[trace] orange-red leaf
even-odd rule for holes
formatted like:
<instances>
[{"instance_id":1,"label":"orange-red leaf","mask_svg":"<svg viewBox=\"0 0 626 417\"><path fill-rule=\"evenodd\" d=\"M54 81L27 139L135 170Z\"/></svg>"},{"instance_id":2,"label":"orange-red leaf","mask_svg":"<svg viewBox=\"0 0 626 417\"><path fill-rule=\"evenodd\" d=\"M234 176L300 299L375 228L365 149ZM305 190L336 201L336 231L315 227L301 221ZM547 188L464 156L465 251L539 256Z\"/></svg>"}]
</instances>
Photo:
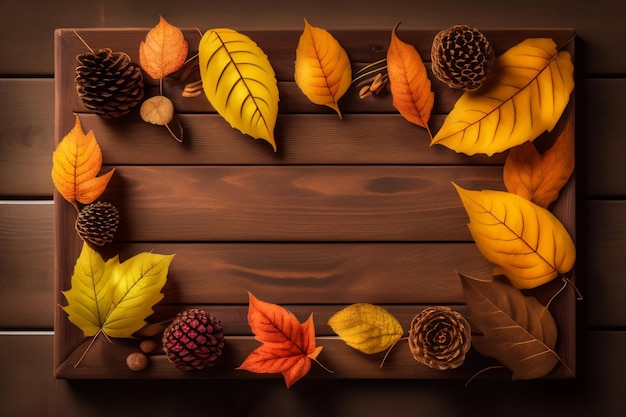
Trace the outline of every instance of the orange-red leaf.
<instances>
[{"instance_id":1,"label":"orange-red leaf","mask_svg":"<svg viewBox=\"0 0 626 417\"><path fill-rule=\"evenodd\" d=\"M83 130L78 115L76 115L75 127L59 142L53 154L52 180L57 190L66 200L75 205L76 203L89 204L96 200L104 191L113 173L114 169L98 177L102 162L102 155L100 147L92 131L85 134Z\"/></svg>"},{"instance_id":2,"label":"orange-red leaf","mask_svg":"<svg viewBox=\"0 0 626 417\"><path fill-rule=\"evenodd\" d=\"M434 102L434 94L431 90L431 84L424 64L416 48L400 40L396 35L397 25L392 32L390 45L387 54L387 67L394 106L405 119L428 130L428 135L432 137L428 124Z\"/></svg>"},{"instance_id":3,"label":"orange-red leaf","mask_svg":"<svg viewBox=\"0 0 626 417\"><path fill-rule=\"evenodd\" d=\"M160 17L160 22L153 28L148 33L144 41L141 42L139 49L139 59L141 67L154 79L160 79L172 73L180 68L184 63L186 59L188 51L188 44L181 30L167 22L163 17Z\"/></svg>"},{"instance_id":4,"label":"orange-red leaf","mask_svg":"<svg viewBox=\"0 0 626 417\"><path fill-rule=\"evenodd\" d=\"M263 344L253 351L238 368L256 373L281 373L288 388L309 372L311 364L311 359L316 359L322 347L316 347L315 332L312 314L302 325L295 316L280 306L262 301L249 292L249 304L248 321L255 338Z\"/></svg>"},{"instance_id":5,"label":"orange-red leaf","mask_svg":"<svg viewBox=\"0 0 626 417\"><path fill-rule=\"evenodd\" d=\"M504 183L508 191L519 195L542 207L546 208L558 198L560 191L568 181L574 170L575 162L574 133L572 123L566 123L562 131L552 146L542 154L538 152L533 142L527 142L510 150L504 165L503 175Z\"/></svg>"}]
</instances>

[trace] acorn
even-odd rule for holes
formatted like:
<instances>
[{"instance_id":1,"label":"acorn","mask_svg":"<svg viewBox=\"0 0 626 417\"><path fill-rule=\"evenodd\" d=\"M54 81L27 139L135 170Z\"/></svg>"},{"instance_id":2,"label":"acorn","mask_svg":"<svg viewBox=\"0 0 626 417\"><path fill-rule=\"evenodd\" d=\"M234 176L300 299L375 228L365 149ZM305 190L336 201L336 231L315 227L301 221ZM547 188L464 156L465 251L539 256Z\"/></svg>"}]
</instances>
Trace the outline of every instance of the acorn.
<instances>
[{"instance_id":1,"label":"acorn","mask_svg":"<svg viewBox=\"0 0 626 417\"><path fill-rule=\"evenodd\" d=\"M113 241L115 233L118 227L120 217L117 208L108 202L102 202L98 201L90 204L81 209L75 222L75 228L81 238L85 241L100 246Z\"/></svg>"},{"instance_id":2,"label":"acorn","mask_svg":"<svg viewBox=\"0 0 626 417\"><path fill-rule=\"evenodd\" d=\"M454 89L460 89L468 91L473 91L479 89L495 62L495 52L489 41L478 29L465 25L455 25L438 33L434 39L431 50L432 69L433 73L438 79Z\"/></svg>"},{"instance_id":3,"label":"acorn","mask_svg":"<svg viewBox=\"0 0 626 417\"><path fill-rule=\"evenodd\" d=\"M224 344L224 335L221 322L212 315L202 310L192 308L179 313L170 325L165 329L162 340L163 349L170 363L185 371L196 370L215 365L221 357Z\"/></svg>"},{"instance_id":4,"label":"acorn","mask_svg":"<svg viewBox=\"0 0 626 417\"><path fill-rule=\"evenodd\" d=\"M106 118L116 118L126 115L144 98L144 81L140 66L132 62L128 54L121 52L115 52L108 48L102 48L95 51L78 55L76 60L80 63L76 68L77 75L75 81L77 92L85 106L92 112Z\"/></svg>"}]
</instances>

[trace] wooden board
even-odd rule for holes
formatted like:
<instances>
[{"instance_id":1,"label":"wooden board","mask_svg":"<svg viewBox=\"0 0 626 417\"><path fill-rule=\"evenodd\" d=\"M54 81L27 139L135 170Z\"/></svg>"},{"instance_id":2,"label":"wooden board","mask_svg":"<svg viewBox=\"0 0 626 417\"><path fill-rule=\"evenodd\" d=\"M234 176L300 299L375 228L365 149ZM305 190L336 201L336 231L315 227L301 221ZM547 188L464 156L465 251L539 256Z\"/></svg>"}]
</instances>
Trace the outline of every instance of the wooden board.
<instances>
[{"instance_id":1,"label":"wooden board","mask_svg":"<svg viewBox=\"0 0 626 417\"><path fill-rule=\"evenodd\" d=\"M281 99L276 134L279 152L273 153L268 144L242 135L220 118L203 97L174 100L178 117L186 131L183 145L173 140L164 128L142 123L136 111L121 120L105 120L87 113L76 93L74 83L76 55L87 51L72 29L55 32L56 142L72 128L76 112L87 130L93 130L103 150L104 170L117 169L102 199L114 203L123 215L117 242L101 250L105 259L119 253L122 261L143 250L175 254L164 294L152 320L161 320L193 305L215 312L224 324L227 345L222 362L210 370L190 373L176 369L159 354L148 371L134 374L123 363L129 349L136 349L136 340L110 344L103 338L97 341L78 367L74 366L89 342L58 307L55 318L55 373L60 378L266 378L234 369L257 345L247 325L247 290L266 301L285 305L303 321L313 312L319 344L325 346L320 360L335 372L313 369L310 378L467 378L492 363L472 350L466 363L456 371L439 372L417 364L404 344L396 348L381 370L378 365L383 355L367 356L344 345L325 323L331 314L352 303L368 302L387 306L407 330L411 319L426 305L448 305L467 313L457 271L478 276L491 276L492 266L480 255L466 227L467 217L451 181L469 189L502 189L503 154L491 158L462 156L442 147L430 147L426 131L407 122L392 108L390 95L361 101L351 89L340 103L343 120L330 110L309 103L293 82L293 61L300 31L246 31L268 55L277 74ZM67 303L60 292L69 289L74 264L83 243L74 232L75 209L55 193L55 288L57 304ZM563 360L550 377L572 376L565 368L575 371L575 297L570 287L550 305L560 331L557 352ZM355 69L385 57L390 34L385 31L336 31L332 33L346 49ZM139 44L149 29L76 29L92 48L108 47L128 53L136 62ZM574 53L573 30L483 30L499 53L529 37L551 37L562 47ZM552 209L575 237L576 185L573 177ZM436 101L430 128L435 132L460 95L432 78ZM399 31L400 38L416 46L427 65L434 31ZM562 283L555 282L530 292L545 303ZM165 82L166 95L176 97L183 87L174 79ZM192 28L184 32L192 48L199 43L200 34ZM573 112L573 99L566 111ZM155 91L154 82L146 90Z\"/></svg>"}]
</instances>

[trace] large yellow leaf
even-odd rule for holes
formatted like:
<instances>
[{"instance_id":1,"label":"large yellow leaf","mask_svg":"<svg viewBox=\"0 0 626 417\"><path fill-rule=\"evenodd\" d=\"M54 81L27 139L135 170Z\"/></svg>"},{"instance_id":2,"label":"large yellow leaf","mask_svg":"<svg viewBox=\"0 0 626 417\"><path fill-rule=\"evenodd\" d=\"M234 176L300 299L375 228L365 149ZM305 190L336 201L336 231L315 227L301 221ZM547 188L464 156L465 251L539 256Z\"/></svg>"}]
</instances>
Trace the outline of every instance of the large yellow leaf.
<instances>
[{"instance_id":1,"label":"large yellow leaf","mask_svg":"<svg viewBox=\"0 0 626 417\"><path fill-rule=\"evenodd\" d=\"M497 58L491 73L481 88L474 92L466 92L461 96L430 144L440 144L456 151L471 155L478 153L492 155L528 141L532 141L546 130L551 131L558 121L566 106L574 86L573 65L570 54L566 51L558 52L553 40L545 38L530 38L513 47Z\"/></svg>"},{"instance_id":2,"label":"large yellow leaf","mask_svg":"<svg viewBox=\"0 0 626 417\"><path fill-rule=\"evenodd\" d=\"M199 45L199 65L203 88L206 96L213 107L231 126L256 139L262 139L270 143L276 152L274 129L278 113L279 93L274 71L267 56L255 42L247 36L232 29L220 28L208 30L203 36Z\"/></svg>"},{"instance_id":3,"label":"large yellow leaf","mask_svg":"<svg viewBox=\"0 0 626 417\"><path fill-rule=\"evenodd\" d=\"M396 34L397 25L392 32L391 40L387 55L387 67L394 106L406 120L427 129L430 137L430 130L428 124L434 103L434 94L431 90L431 84L424 64L415 47L400 40Z\"/></svg>"},{"instance_id":4,"label":"large yellow leaf","mask_svg":"<svg viewBox=\"0 0 626 417\"><path fill-rule=\"evenodd\" d=\"M96 200L104 191L115 169L97 177L102 165L102 152L93 132L84 133L78 114L75 119L75 125L71 130L59 143L53 153L52 179L55 187L66 200L75 205L76 203L89 204Z\"/></svg>"},{"instance_id":5,"label":"large yellow leaf","mask_svg":"<svg viewBox=\"0 0 626 417\"><path fill-rule=\"evenodd\" d=\"M357 303L344 308L329 318L328 324L331 328L347 345L364 353L369 354L377 353L386 350L395 344L403 335L404 331L401 325L395 317L382 307L366 303Z\"/></svg>"},{"instance_id":6,"label":"large yellow leaf","mask_svg":"<svg viewBox=\"0 0 626 417\"><path fill-rule=\"evenodd\" d=\"M346 52L336 39L325 29L311 26L305 18L305 26L296 50L295 71L295 82L309 100L315 104L328 106L337 112L340 118L342 117L338 104L339 99L345 94L351 84L352 76L350 61Z\"/></svg>"},{"instance_id":7,"label":"large yellow leaf","mask_svg":"<svg viewBox=\"0 0 626 417\"><path fill-rule=\"evenodd\" d=\"M507 276L514 286L521 289L534 288L570 271L573 267L576 255L575 246L568 232L559 220L547 210L513 193L489 190L479 191L466 190L454 184L470 219L468 226L477 246L485 258L497 265L502 273Z\"/></svg>"},{"instance_id":8,"label":"large yellow leaf","mask_svg":"<svg viewBox=\"0 0 626 417\"><path fill-rule=\"evenodd\" d=\"M130 337L146 324L145 318L153 313L152 307L163 298L161 290L166 281L168 269L174 255L163 255L143 252L120 264L117 256L105 262L100 255L84 243L80 256L76 263L74 273L71 279L71 288L63 293L68 303L63 309L68 315L68 319L83 331L86 337L94 336L102 332L109 336L121 338Z\"/></svg>"}]
</instances>

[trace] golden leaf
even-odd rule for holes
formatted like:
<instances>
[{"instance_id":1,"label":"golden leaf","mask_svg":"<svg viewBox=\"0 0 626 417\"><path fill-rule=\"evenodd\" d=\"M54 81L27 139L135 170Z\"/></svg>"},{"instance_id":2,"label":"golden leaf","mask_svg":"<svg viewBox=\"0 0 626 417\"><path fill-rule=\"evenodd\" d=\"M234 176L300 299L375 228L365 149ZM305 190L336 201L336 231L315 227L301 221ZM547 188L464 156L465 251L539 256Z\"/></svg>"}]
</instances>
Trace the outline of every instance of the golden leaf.
<instances>
[{"instance_id":1,"label":"golden leaf","mask_svg":"<svg viewBox=\"0 0 626 417\"><path fill-rule=\"evenodd\" d=\"M386 350L395 344L403 335L404 331L401 325L395 317L382 307L366 303L357 303L344 308L329 318L328 324L331 328L347 345L364 353L369 354L377 353Z\"/></svg>"},{"instance_id":2,"label":"golden leaf","mask_svg":"<svg viewBox=\"0 0 626 417\"><path fill-rule=\"evenodd\" d=\"M296 50L295 71L295 82L308 99L315 104L328 106L337 112L340 118L342 117L338 104L339 99L343 96L350 86L352 78L352 74L349 57L346 52L336 39L326 30L312 26L304 19L305 26Z\"/></svg>"},{"instance_id":3,"label":"golden leaf","mask_svg":"<svg viewBox=\"0 0 626 417\"><path fill-rule=\"evenodd\" d=\"M553 40L545 38L531 38L513 47L497 58L491 73L481 88L474 92L465 92L458 100L439 131L432 140L430 144L440 144L456 151L471 155L478 153L492 155L528 141L532 141L543 132L553 129L567 105L574 86L573 67L570 54L566 51L558 52Z\"/></svg>"},{"instance_id":4,"label":"golden leaf","mask_svg":"<svg viewBox=\"0 0 626 417\"><path fill-rule=\"evenodd\" d=\"M279 93L274 71L267 56L255 42L245 35L231 29L222 28L208 30L203 36L199 45L199 65L203 88L207 99L220 115L234 128L257 139L262 139L270 143L276 152L274 129L278 113Z\"/></svg>"},{"instance_id":5,"label":"golden leaf","mask_svg":"<svg viewBox=\"0 0 626 417\"><path fill-rule=\"evenodd\" d=\"M557 326L549 310L538 302L536 298L525 296L518 290L509 285L493 280L480 280L459 274L467 304L471 314L472 324L481 334L472 336L473 345L482 355L495 358L513 372L512 379L533 379L542 377L548 374L560 360L554 349L557 341Z\"/></svg>"},{"instance_id":6,"label":"golden leaf","mask_svg":"<svg viewBox=\"0 0 626 417\"><path fill-rule=\"evenodd\" d=\"M416 48L400 40L396 33L398 25L392 30L391 42L387 54L387 67L394 106L406 120L426 129L432 138L428 124L434 102L434 94L431 90L431 84L424 64Z\"/></svg>"},{"instance_id":7,"label":"golden leaf","mask_svg":"<svg viewBox=\"0 0 626 417\"><path fill-rule=\"evenodd\" d=\"M160 79L178 70L185 62L188 52L188 44L181 30L169 23L161 16L158 24L149 31L144 41L140 42L139 53L139 57L140 65L148 75L155 79Z\"/></svg>"},{"instance_id":8,"label":"golden leaf","mask_svg":"<svg viewBox=\"0 0 626 417\"><path fill-rule=\"evenodd\" d=\"M111 337L123 338L130 337L146 324L145 318L153 313L152 306L163 298L161 290L166 281L168 268L174 255L162 255L144 252L137 255L120 264L117 256L106 261L85 243L76 263L69 290L62 292L68 303L63 309L68 315L68 319L83 331L85 336L94 336L102 332Z\"/></svg>"},{"instance_id":9,"label":"golden leaf","mask_svg":"<svg viewBox=\"0 0 626 417\"><path fill-rule=\"evenodd\" d=\"M102 165L102 152L93 132L84 133L78 115L75 115L75 125L72 129L59 143L53 153L52 179L56 189L66 200L75 205L76 203L89 204L96 200L104 191L115 169L97 177Z\"/></svg>"},{"instance_id":10,"label":"golden leaf","mask_svg":"<svg viewBox=\"0 0 626 417\"><path fill-rule=\"evenodd\" d=\"M497 265L515 287L522 289L533 288L548 282L561 274L569 272L573 267L576 255L575 245L562 223L548 210L538 206L518 195L509 192L487 190L481 191L466 190L454 184L470 219L468 226L478 248L487 259Z\"/></svg>"},{"instance_id":11,"label":"golden leaf","mask_svg":"<svg viewBox=\"0 0 626 417\"><path fill-rule=\"evenodd\" d=\"M560 191L568 181L574 171L575 161L574 130L572 123L567 123L553 145L542 154L539 153L533 142L527 142L510 150L508 154L504 165L503 176L504 183L508 191L520 195L540 206L546 208L558 198Z\"/></svg>"}]
</instances>

